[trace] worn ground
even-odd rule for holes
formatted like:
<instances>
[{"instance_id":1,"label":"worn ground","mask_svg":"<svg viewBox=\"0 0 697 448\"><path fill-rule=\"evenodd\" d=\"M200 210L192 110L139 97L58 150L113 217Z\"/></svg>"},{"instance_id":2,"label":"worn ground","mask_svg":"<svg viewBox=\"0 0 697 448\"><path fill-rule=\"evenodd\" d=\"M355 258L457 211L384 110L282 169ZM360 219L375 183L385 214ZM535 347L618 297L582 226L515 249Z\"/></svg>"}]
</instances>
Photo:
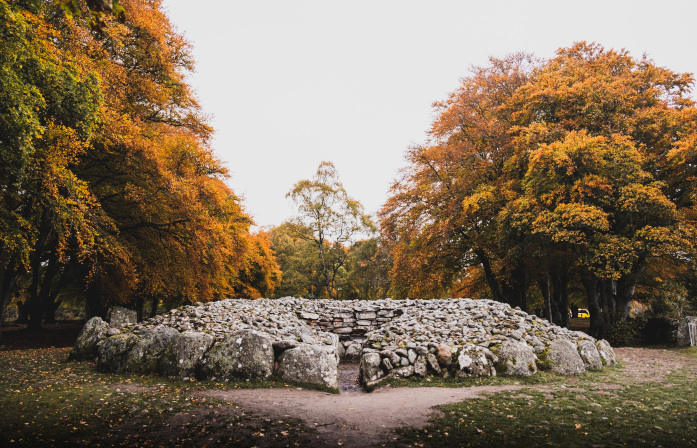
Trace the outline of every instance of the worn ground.
<instances>
[{"instance_id":1,"label":"worn ground","mask_svg":"<svg viewBox=\"0 0 697 448\"><path fill-rule=\"evenodd\" d=\"M442 387L382 387L369 394L359 391L354 385L356 366L349 366L342 371L342 394L332 394L281 382L260 383L255 390L244 383L235 385L200 382L185 383L144 376L101 374L88 363L64 362L77 329L57 326L52 332L36 335L6 332L0 344L0 362L4 369L0 384L0 446L269 446L448 446L518 445L527 438L505 438L530 414L551 412L539 431L553 433L557 416L559 429L577 431L596 425L596 432L619 417L629 419L647 414L643 396L626 395L644 385L654 389L661 384L661 402L649 412L664 413L677 427L668 422L653 425L662 430L671 446L693 446L695 425L693 412L697 403L691 384L697 377L697 356L683 350L655 348L624 348L615 350L623 366L578 378L564 378L546 374L533 379L502 379L470 381L465 388L451 382L421 381L420 385L438 385ZM566 438L555 439L544 433L539 440L522 446L565 446ZM630 410L628 414L603 413L614 406ZM651 436L632 440L651 447ZM677 439L667 433L685 431ZM618 445L593 442L596 446L623 446ZM578 410L592 401L594 408ZM453 439L458 430L469 431ZM517 432L533 429L518 426ZM463 403L473 403L472 409L464 407ZM586 446L576 438L576 446ZM561 414L568 415L569 425Z\"/></svg>"}]
</instances>

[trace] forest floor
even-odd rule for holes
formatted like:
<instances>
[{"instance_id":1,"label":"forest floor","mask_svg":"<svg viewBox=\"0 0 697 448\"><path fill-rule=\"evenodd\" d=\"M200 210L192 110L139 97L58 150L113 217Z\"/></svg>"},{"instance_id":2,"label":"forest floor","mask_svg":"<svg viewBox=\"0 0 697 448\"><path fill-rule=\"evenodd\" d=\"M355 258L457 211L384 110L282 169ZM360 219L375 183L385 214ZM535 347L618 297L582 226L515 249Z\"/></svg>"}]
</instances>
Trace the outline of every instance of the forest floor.
<instances>
[{"instance_id":1,"label":"forest floor","mask_svg":"<svg viewBox=\"0 0 697 448\"><path fill-rule=\"evenodd\" d=\"M25 446L135 446L191 447L234 446L264 447L287 446L325 447L410 446L661 446L668 447L697 446L697 349L617 348L620 366L569 378L541 372L530 378L485 378L466 380L395 381L366 394L354 386L355 365L342 365L342 394L333 394L278 380L253 383L218 383L194 381L174 381L152 376L105 374L97 371L90 362L67 362L67 357L80 326L63 322L35 335L18 330L4 332L0 344L0 447Z\"/></svg>"}]
</instances>

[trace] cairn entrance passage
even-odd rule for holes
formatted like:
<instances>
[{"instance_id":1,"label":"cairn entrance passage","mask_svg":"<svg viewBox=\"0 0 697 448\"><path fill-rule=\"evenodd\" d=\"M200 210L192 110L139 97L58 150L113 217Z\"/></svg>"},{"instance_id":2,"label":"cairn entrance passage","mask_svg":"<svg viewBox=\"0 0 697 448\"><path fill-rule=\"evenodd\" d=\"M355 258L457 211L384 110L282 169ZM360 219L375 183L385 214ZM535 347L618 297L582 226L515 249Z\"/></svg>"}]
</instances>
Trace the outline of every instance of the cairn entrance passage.
<instances>
[{"instance_id":1,"label":"cairn entrance passage","mask_svg":"<svg viewBox=\"0 0 697 448\"><path fill-rule=\"evenodd\" d=\"M219 381L278 377L283 380L314 384L350 391L358 389L353 378L357 373L361 386L370 389L385 378L417 376L465 377L499 375L533 375L538 369L548 369L564 375L573 375L616 362L614 352L606 341L597 341L584 333L571 331L499 302L472 299L347 301L311 300L287 297L282 299L228 300L182 307L140 323L119 329L95 317L86 324L71 354L72 359L94 359L101 369L116 372L155 373L168 377L209 379Z\"/></svg>"}]
</instances>

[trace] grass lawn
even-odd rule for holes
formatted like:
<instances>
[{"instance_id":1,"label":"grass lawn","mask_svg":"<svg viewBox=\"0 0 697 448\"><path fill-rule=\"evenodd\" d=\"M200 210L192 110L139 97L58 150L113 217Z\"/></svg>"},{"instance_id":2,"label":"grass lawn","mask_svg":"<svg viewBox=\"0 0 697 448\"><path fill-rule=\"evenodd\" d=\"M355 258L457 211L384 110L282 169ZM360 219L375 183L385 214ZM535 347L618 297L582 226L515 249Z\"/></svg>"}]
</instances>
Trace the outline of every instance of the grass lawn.
<instances>
[{"instance_id":1,"label":"grass lawn","mask_svg":"<svg viewBox=\"0 0 697 448\"><path fill-rule=\"evenodd\" d=\"M621 365L601 372L589 373L577 378L545 377L529 379L492 379L489 384L528 384L531 388L495 393L484 398L438 407L444 415L432 421L431 425L422 430L405 429L400 432L403 440L398 446L439 447L494 447L499 446L544 447L680 447L697 446L697 372L690 370L666 371L659 381L632 380ZM682 356L697 358L697 349L676 351ZM484 379L472 380L482 385Z\"/></svg>"},{"instance_id":2,"label":"grass lawn","mask_svg":"<svg viewBox=\"0 0 697 448\"><path fill-rule=\"evenodd\" d=\"M295 420L269 420L250 415L242 408L234 404L196 395L196 391L220 388L251 387L288 387L297 386L278 381L229 383L193 382L172 381L153 376L119 375L96 372L89 362L66 362L70 348L30 348L14 350L0 350L0 364L2 368L0 379L0 447L34 447L83 446L98 447L121 446L164 446L199 447L204 445L215 446L299 446L298 435L310 431Z\"/></svg>"}]
</instances>

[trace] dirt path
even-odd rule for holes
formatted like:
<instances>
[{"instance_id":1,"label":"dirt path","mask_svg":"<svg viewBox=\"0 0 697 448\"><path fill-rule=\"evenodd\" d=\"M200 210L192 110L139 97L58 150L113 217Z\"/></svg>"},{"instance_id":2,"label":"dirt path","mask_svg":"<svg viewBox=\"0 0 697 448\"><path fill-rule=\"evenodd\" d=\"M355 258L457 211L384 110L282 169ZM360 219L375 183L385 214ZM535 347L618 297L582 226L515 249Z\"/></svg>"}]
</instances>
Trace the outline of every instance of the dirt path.
<instances>
[{"instance_id":1,"label":"dirt path","mask_svg":"<svg viewBox=\"0 0 697 448\"><path fill-rule=\"evenodd\" d=\"M238 403L261 417L274 419L297 418L317 430L312 439L304 442L308 445L322 446L365 447L390 442L395 439L394 430L401 427L413 427L420 428L428 424L429 417L435 412L434 406L480 397L488 393L527 388L532 386L483 386L462 388L380 388L370 394L354 390L345 391L338 395L303 389L273 389L209 391L204 395ZM649 348L624 348L616 351L624 366L624 372L634 381L660 380L665 374L680 368L697 369L697 361L672 350Z\"/></svg>"},{"instance_id":2,"label":"dirt path","mask_svg":"<svg viewBox=\"0 0 697 448\"><path fill-rule=\"evenodd\" d=\"M433 406L455 402L477 397L484 393L518 389L524 386L483 386L466 388L381 388L371 393L353 392L336 394L300 389L273 389L210 391L204 393L206 396L229 400L242 405L247 409L260 416L274 419L293 418L301 419L307 426L316 428L316 440L313 445L321 446L326 444L335 446L340 445L344 447L366 447L371 445L392 441L394 429L401 427L422 427L427 424L429 415L434 412Z\"/></svg>"}]
</instances>

